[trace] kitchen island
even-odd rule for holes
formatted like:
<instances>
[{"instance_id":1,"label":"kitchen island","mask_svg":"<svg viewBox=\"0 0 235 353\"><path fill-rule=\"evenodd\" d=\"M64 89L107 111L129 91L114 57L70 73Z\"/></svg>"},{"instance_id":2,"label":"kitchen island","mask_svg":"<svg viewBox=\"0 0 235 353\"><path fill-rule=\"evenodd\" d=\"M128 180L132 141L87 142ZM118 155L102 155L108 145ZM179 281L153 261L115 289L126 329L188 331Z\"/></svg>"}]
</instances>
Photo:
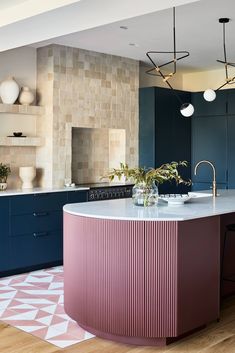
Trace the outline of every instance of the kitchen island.
<instances>
[{"instance_id":1,"label":"kitchen island","mask_svg":"<svg viewBox=\"0 0 235 353\"><path fill-rule=\"evenodd\" d=\"M224 222L235 220L235 190L220 190L218 198L206 197L198 197L181 206L168 206L163 200L156 206L145 208L133 206L131 199L64 205L64 260L65 282L65 311L82 327L100 337L128 343L144 345L165 345L219 318L220 296L220 237Z\"/></svg>"}]
</instances>

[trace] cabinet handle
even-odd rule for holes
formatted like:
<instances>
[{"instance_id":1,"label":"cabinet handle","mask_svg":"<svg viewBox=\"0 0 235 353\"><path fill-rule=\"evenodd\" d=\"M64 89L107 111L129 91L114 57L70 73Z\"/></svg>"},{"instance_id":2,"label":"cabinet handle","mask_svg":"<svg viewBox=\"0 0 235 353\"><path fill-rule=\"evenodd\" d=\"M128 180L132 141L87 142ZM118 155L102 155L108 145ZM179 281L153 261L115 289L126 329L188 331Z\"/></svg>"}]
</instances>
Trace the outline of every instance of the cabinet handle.
<instances>
[{"instance_id":1,"label":"cabinet handle","mask_svg":"<svg viewBox=\"0 0 235 353\"><path fill-rule=\"evenodd\" d=\"M35 238L45 236L49 235L48 234L48 232L40 232L36 233L33 233L33 235Z\"/></svg>"},{"instance_id":2,"label":"cabinet handle","mask_svg":"<svg viewBox=\"0 0 235 353\"><path fill-rule=\"evenodd\" d=\"M34 212L33 215L35 217L47 216L48 214L48 212Z\"/></svg>"}]
</instances>

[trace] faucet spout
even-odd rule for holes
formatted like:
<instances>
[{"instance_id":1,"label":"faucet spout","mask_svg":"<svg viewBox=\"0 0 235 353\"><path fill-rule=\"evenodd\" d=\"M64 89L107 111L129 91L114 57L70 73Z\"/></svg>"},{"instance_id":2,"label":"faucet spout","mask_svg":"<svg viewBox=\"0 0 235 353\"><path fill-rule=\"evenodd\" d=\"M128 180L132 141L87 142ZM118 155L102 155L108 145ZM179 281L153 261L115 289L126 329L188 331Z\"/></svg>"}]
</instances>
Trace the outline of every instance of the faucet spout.
<instances>
[{"instance_id":1,"label":"faucet spout","mask_svg":"<svg viewBox=\"0 0 235 353\"><path fill-rule=\"evenodd\" d=\"M216 197L217 195L216 177L216 171L215 167L212 162L211 162L207 160L202 160L198 162L195 166L194 170L194 174L197 175L197 169L200 164L205 163L210 165L212 169L213 173L213 177L212 188L213 197Z\"/></svg>"}]
</instances>

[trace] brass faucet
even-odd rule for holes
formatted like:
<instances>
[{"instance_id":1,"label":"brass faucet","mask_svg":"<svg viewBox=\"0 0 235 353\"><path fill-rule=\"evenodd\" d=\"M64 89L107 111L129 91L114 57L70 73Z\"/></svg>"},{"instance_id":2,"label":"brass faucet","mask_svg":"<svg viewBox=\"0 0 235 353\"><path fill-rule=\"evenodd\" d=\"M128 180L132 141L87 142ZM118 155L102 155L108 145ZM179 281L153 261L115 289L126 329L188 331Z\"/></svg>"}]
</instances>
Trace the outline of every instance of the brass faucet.
<instances>
[{"instance_id":1,"label":"brass faucet","mask_svg":"<svg viewBox=\"0 0 235 353\"><path fill-rule=\"evenodd\" d=\"M209 164L212 168L213 172L213 176L212 191L213 197L216 197L217 195L216 178L216 173L215 166L209 161L206 160L202 160L198 162L195 166L194 170L194 174L197 175L197 170L198 166L202 163L205 163Z\"/></svg>"}]
</instances>

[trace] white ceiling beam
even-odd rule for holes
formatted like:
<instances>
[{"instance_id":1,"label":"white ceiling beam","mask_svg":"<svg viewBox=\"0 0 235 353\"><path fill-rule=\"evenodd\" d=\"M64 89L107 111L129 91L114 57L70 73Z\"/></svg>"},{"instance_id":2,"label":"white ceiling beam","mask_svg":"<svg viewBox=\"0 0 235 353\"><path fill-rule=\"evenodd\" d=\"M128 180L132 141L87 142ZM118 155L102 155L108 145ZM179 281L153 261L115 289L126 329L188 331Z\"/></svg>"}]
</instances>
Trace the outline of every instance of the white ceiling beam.
<instances>
[{"instance_id":1,"label":"white ceiling beam","mask_svg":"<svg viewBox=\"0 0 235 353\"><path fill-rule=\"evenodd\" d=\"M28 0L20 5L16 6L2 12L12 11L12 21L13 23L0 27L0 51L2 51L31 44L60 36L85 30L111 23L130 18L158 11L175 6L191 3L199 0L118 0L83 0L79 1L61 0L50 0L44 1L32 0ZM22 10L20 13L20 7L27 4L32 6L35 2L50 4L49 11L45 12L46 8L44 6L44 12L38 8L39 14L30 17L30 11L28 7L28 15L25 13L26 18L16 22L16 8L18 7L19 19L22 14ZM61 4L62 7L52 10L53 3ZM71 4L64 7L66 1ZM0 22L4 20L0 18ZM33 12L33 7L30 8Z\"/></svg>"}]
</instances>

